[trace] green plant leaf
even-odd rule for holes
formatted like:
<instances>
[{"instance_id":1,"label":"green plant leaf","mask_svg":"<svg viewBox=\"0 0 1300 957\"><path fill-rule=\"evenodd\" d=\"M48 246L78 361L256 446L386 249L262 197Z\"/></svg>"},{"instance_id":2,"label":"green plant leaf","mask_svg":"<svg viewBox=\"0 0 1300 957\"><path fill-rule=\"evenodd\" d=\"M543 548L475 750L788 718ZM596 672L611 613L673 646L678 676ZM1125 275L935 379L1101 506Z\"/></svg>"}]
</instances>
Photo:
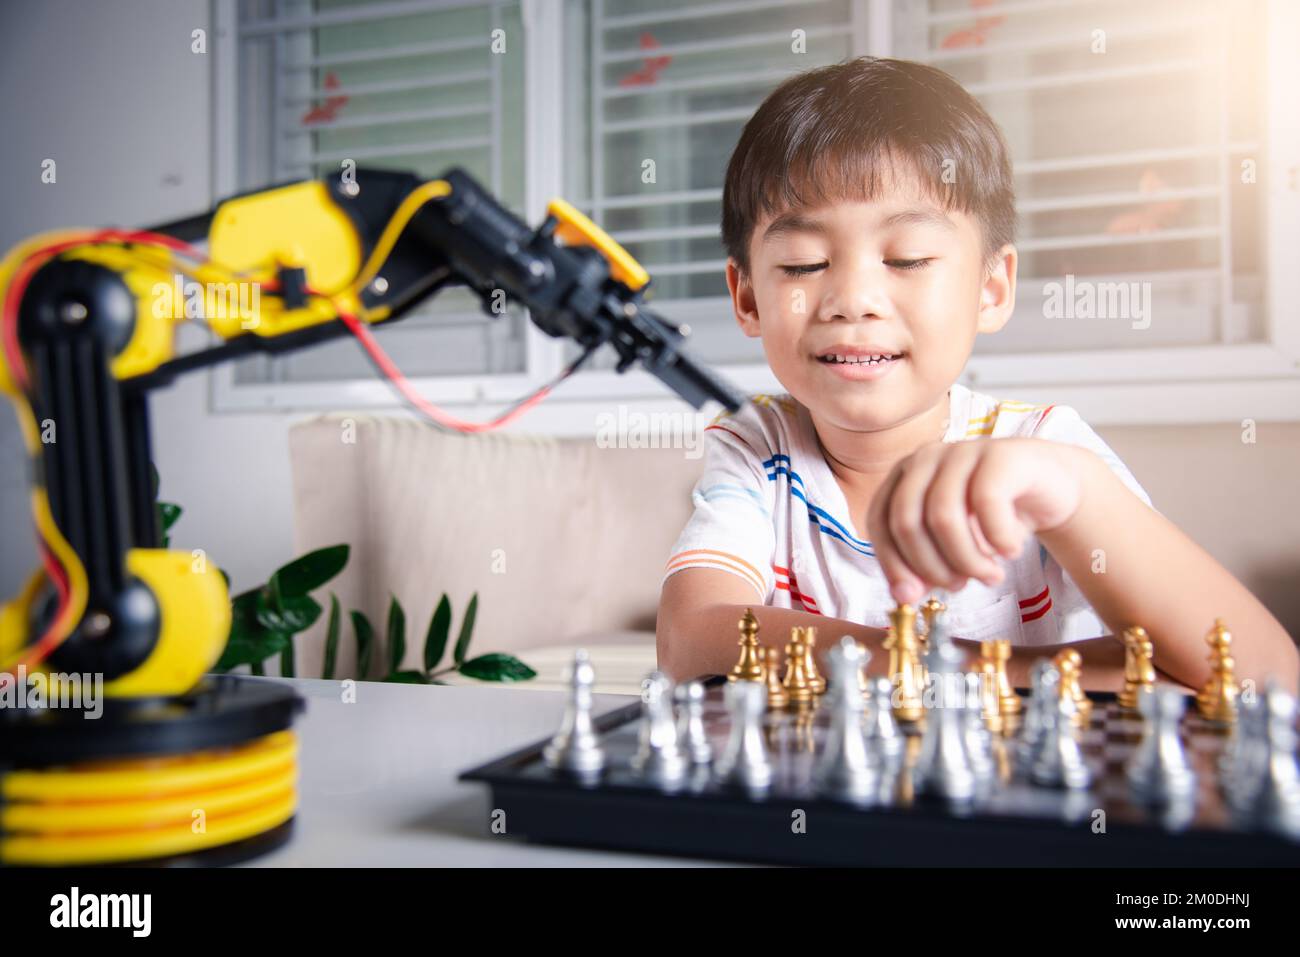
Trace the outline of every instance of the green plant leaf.
<instances>
[{"instance_id":1,"label":"green plant leaf","mask_svg":"<svg viewBox=\"0 0 1300 957\"><path fill-rule=\"evenodd\" d=\"M477 605L477 593L473 593L467 608L458 637L454 654L454 661L458 666L465 662L472 634L472 630L475 622Z\"/></svg>"},{"instance_id":2,"label":"green plant leaf","mask_svg":"<svg viewBox=\"0 0 1300 957\"><path fill-rule=\"evenodd\" d=\"M451 610L448 598L445 593L441 598L431 619L424 644L424 662L426 671L433 671L440 662L444 654L449 635L451 619Z\"/></svg>"},{"instance_id":3,"label":"green plant leaf","mask_svg":"<svg viewBox=\"0 0 1300 957\"><path fill-rule=\"evenodd\" d=\"M373 628L364 614L356 609L350 612L357 643L357 672L359 678L365 679L369 671L371 652L373 645Z\"/></svg>"},{"instance_id":4,"label":"green plant leaf","mask_svg":"<svg viewBox=\"0 0 1300 957\"><path fill-rule=\"evenodd\" d=\"M177 504L166 502L159 502L158 507L161 527L164 532L169 531L183 513L183 508Z\"/></svg>"},{"instance_id":5,"label":"green plant leaf","mask_svg":"<svg viewBox=\"0 0 1300 957\"><path fill-rule=\"evenodd\" d=\"M256 666L253 673L258 673L262 662L268 658L282 652L289 642L289 635L258 628L248 630L237 625L232 627L232 631L222 655L214 669L222 673L242 664Z\"/></svg>"},{"instance_id":6,"label":"green plant leaf","mask_svg":"<svg viewBox=\"0 0 1300 957\"><path fill-rule=\"evenodd\" d=\"M395 596L391 596L387 622L387 640L389 655L389 673L397 673L401 667L406 648L405 635L406 628L404 611Z\"/></svg>"},{"instance_id":7,"label":"green plant leaf","mask_svg":"<svg viewBox=\"0 0 1300 957\"><path fill-rule=\"evenodd\" d=\"M292 636L286 636L287 640L285 646L280 655L280 677L296 677L295 657Z\"/></svg>"},{"instance_id":8,"label":"green plant leaf","mask_svg":"<svg viewBox=\"0 0 1300 957\"><path fill-rule=\"evenodd\" d=\"M536 676L536 672L520 660L508 654L500 653L488 653L465 662L457 668L460 673L469 677L487 681L519 681L531 679Z\"/></svg>"},{"instance_id":9,"label":"green plant leaf","mask_svg":"<svg viewBox=\"0 0 1300 957\"><path fill-rule=\"evenodd\" d=\"M320 604L309 596L283 597L280 603L282 609L276 609L273 594L268 595L266 591L260 591L257 596L255 611L256 620L263 628L273 631L285 633L297 633L311 626L319 617L323 609Z\"/></svg>"},{"instance_id":10,"label":"green plant leaf","mask_svg":"<svg viewBox=\"0 0 1300 957\"><path fill-rule=\"evenodd\" d=\"M322 674L322 678L328 680L333 679L335 670L340 629L340 606L337 596L330 592L330 612L328 620Z\"/></svg>"},{"instance_id":11,"label":"green plant leaf","mask_svg":"<svg viewBox=\"0 0 1300 957\"><path fill-rule=\"evenodd\" d=\"M281 567L272 576L282 596L288 598L304 596L329 581L343 569L348 560L350 548L346 543L312 551Z\"/></svg>"},{"instance_id":12,"label":"green plant leaf","mask_svg":"<svg viewBox=\"0 0 1300 957\"><path fill-rule=\"evenodd\" d=\"M386 682L395 683L416 683L425 684L429 683L429 679L423 672L416 670L408 670L406 671L395 671L383 680Z\"/></svg>"}]
</instances>

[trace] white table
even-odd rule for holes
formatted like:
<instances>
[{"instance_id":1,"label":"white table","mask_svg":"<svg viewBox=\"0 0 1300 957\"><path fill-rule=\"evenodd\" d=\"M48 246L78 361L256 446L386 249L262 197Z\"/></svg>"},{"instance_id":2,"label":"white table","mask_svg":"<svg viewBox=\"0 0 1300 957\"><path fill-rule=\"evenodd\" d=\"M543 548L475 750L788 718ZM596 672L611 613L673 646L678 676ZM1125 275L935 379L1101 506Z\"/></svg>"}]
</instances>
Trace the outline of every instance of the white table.
<instances>
[{"instance_id":1,"label":"white table","mask_svg":"<svg viewBox=\"0 0 1300 957\"><path fill-rule=\"evenodd\" d=\"M289 683L308 703L295 726L300 742L300 798L294 835L284 847L249 862L250 866L665 866L710 864L673 858L539 846L490 832L488 788L455 780L458 774L553 733L565 709L563 692L489 687L428 686L357 682L355 703L343 703L341 682L315 679L247 678ZM623 695L596 695L594 708L599 715L636 699Z\"/></svg>"}]
</instances>

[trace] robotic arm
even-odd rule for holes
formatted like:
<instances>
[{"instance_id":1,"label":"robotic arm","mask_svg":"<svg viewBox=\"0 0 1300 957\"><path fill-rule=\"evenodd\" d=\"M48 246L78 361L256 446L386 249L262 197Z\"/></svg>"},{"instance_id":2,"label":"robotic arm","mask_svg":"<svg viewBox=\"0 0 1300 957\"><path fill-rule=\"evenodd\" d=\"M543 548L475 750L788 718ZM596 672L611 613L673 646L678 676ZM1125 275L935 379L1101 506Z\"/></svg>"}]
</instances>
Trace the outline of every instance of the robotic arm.
<instances>
[{"instance_id":1,"label":"robotic arm","mask_svg":"<svg viewBox=\"0 0 1300 957\"><path fill-rule=\"evenodd\" d=\"M645 307L649 275L626 251L569 204L557 199L536 231L506 210L461 169L429 182L396 171L360 171L354 181L305 181L229 199L208 213L146 231L108 230L44 235L15 249L0 266L1 333L0 389L15 399L33 469L33 508L45 566L14 601L0 608L0 673L19 665L104 674L106 695L124 698L180 694L190 689L217 660L229 629L227 586L215 569L195 571L189 553L158 550L151 489L147 393L181 373L256 350L280 352L396 320L447 285L464 284L477 293L490 315L503 297L526 306L534 323L552 337L569 337L590 351L607 344L619 354L619 373L638 363L696 408L712 399L735 411L745 398L682 352L683 332ZM174 326L188 317L192 303L179 301L180 275L201 284L204 319L222 343L191 354L175 355ZM207 239L206 255L188 244Z\"/></svg>"}]
</instances>

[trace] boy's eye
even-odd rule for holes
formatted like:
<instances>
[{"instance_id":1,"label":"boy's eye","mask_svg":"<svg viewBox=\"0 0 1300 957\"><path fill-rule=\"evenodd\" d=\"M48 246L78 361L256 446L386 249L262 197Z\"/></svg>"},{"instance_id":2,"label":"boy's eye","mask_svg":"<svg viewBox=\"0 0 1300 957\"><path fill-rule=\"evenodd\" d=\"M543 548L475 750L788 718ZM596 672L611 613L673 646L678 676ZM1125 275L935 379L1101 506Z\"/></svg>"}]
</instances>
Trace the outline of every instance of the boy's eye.
<instances>
[{"instance_id":1,"label":"boy's eye","mask_svg":"<svg viewBox=\"0 0 1300 957\"><path fill-rule=\"evenodd\" d=\"M897 259L885 260L885 264L893 268L904 270L913 270L925 267L931 260L928 258L920 259Z\"/></svg>"},{"instance_id":2,"label":"boy's eye","mask_svg":"<svg viewBox=\"0 0 1300 957\"><path fill-rule=\"evenodd\" d=\"M826 262L810 264L783 265L779 267L789 276L798 276L807 275L821 270L827 267Z\"/></svg>"}]
</instances>

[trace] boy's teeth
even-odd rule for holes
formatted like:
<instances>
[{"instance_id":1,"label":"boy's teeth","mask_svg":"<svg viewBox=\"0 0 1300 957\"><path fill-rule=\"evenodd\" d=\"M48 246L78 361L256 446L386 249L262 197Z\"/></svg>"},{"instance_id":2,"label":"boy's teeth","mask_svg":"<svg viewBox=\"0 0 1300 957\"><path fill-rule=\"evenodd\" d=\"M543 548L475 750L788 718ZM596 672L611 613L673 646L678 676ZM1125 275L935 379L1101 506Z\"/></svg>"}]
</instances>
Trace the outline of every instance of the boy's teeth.
<instances>
[{"instance_id":1,"label":"boy's teeth","mask_svg":"<svg viewBox=\"0 0 1300 957\"><path fill-rule=\"evenodd\" d=\"M866 363L869 364L877 364L884 361L887 361L892 357L888 356L853 356L832 355L823 357L823 361L856 364Z\"/></svg>"}]
</instances>

